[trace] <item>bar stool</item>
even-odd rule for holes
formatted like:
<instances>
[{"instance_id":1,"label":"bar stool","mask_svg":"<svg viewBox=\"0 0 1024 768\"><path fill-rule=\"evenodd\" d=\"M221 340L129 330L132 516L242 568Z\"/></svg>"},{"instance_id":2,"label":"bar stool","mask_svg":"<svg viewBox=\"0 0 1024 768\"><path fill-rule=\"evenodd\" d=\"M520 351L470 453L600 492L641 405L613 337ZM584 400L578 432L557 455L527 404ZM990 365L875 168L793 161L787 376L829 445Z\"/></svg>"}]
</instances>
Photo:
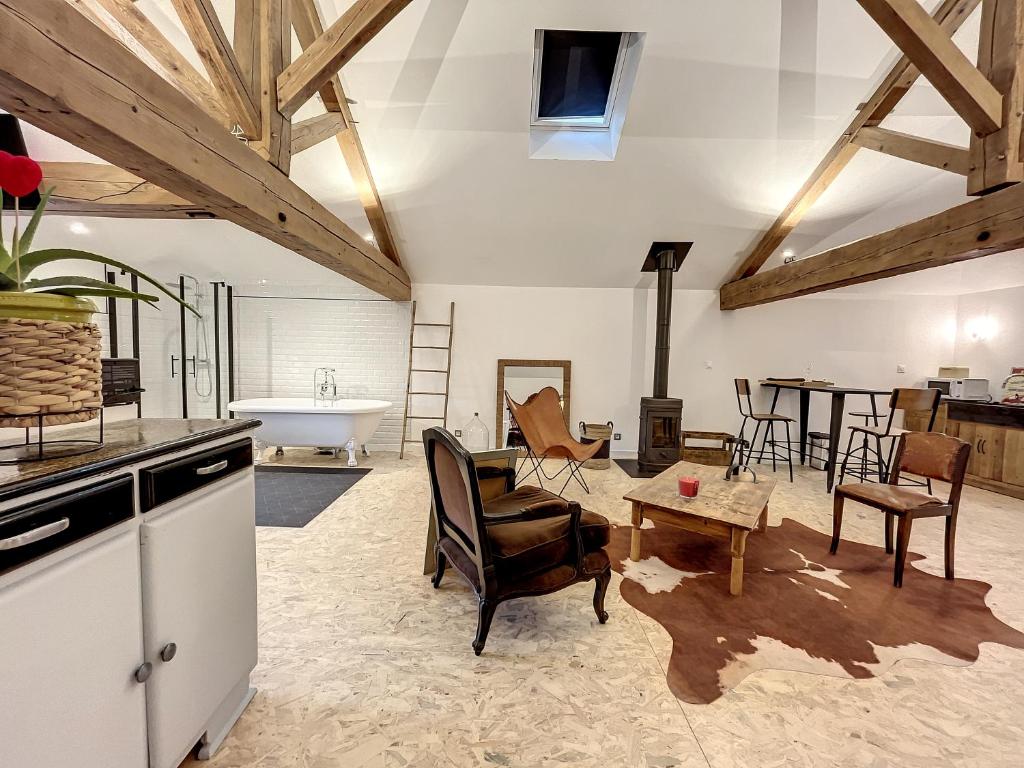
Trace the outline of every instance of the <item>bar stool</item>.
<instances>
[{"instance_id":1,"label":"bar stool","mask_svg":"<svg viewBox=\"0 0 1024 768\"><path fill-rule=\"evenodd\" d=\"M734 383L739 411L743 418L737 438L733 459L734 464L738 453L740 462L735 469L736 473L743 468L749 468L749 460L756 449L757 437L762 425L765 425L761 446L756 463L761 464L770 434L771 455L773 472L777 470L777 460L784 458L789 466L790 481L793 482L792 444L789 425L794 419L779 414L769 413L755 413L752 404L749 379L735 379ZM777 443L774 431L774 423L784 423L786 430L786 453L781 455L777 452ZM744 435L748 419L755 422L755 430L753 436L749 442L750 450L744 455L742 448L746 443Z\"/></svg>"},{"instance_id":2,"label":"bar stool","mask_svg":"<svg viewBox=\"0 0 1024 768\"><path fill-rule=\"evenodd\" d=\"M855 476L862 482L866 481L868 474L868 465L869 457L876 452L871 448L867 434L864 434L862 439L859 470L848 469L849 473ZM864 427L872 426L879 427L881 419L887 418L889 414L879 414L875 408L871 412L863 411L851 411L848 415L855 418L862 418ZM872 463L881 466L881 457L876 454ZM872 394L872 404L874 404L874 398Z\"/></svg>"},{"instance_id":3,"label":"bar stool","mask_svg":"<svg viewBox=\"0 0 1024 768\"><path fill-rule=\"evenodd\" d=\"M851 426L846 453L842 461L839 484L842 484L848 469L848 464L851 458L856 458L859 452L862 470L860 478L862 482L866 479L866 471L868 451L873 452L877 468L879 483L885 483L895 444L895 439L909 431L892 426L896 411L930 411L929 431L933 427L942 393L936 389L896 388L890 396L889 409L884 426L871 425ZM882 439L894 439L887 452L888 462L883 457ZM862 438L862 447L853 448L853 440L859 434ZM927 483L930 492L930 478Z\"/></svg>"}]
</instances>

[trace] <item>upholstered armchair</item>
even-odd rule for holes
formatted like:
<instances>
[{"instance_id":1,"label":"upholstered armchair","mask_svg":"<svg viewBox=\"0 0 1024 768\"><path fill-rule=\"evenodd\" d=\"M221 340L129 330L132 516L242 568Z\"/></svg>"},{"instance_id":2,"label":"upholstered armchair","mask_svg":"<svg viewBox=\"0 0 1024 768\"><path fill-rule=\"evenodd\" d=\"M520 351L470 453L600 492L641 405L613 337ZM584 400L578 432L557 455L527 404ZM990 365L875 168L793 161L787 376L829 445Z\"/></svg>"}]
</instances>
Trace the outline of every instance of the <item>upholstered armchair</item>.
<instances>
[{"instance_id":1,"label":"upholstered armchair","mask_svg":"<svg viewBox=\"0 0 1024 768\"><path fill-rule=\"evenodd\" d=\"M600 624L608 619L603 600L611 577L610 561L604 549L610 537L607 519L539 488L524 486L513 490L513 472L506 472L506 493L485 502L481 499L480 484L472 456L444 428L430 428L422 432L437 530L435 588L439 587L449 564L464 577L478 597L478 627L472 646L478 656L483 650L495 610L500 603L515 598L548 594L582 581L596 580L593 607Z\"/></svg>"}]
</instances>

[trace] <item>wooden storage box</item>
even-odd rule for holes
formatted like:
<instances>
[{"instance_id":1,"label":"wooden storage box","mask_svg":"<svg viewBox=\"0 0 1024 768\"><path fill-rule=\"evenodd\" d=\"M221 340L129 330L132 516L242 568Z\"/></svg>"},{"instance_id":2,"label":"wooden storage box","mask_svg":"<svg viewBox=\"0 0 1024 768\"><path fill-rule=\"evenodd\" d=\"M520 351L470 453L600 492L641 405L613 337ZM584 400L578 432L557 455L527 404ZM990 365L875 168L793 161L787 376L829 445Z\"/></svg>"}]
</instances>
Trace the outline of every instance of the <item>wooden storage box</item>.
<instances>
[{"instance_id":1,"label":"wooden storage box","mask_svg":"<svg viewBox=\"0 0 1024 768\"><path fill-rule=\"evenodd\" d=\"M729 433L708 431L685 431L681 433L681 443L680 458L685 461L712 466L730 466L735 442L735 437ZM689 441L717 442L719 445L696 445L688 444Z\"/></svg>"}]
</instances>

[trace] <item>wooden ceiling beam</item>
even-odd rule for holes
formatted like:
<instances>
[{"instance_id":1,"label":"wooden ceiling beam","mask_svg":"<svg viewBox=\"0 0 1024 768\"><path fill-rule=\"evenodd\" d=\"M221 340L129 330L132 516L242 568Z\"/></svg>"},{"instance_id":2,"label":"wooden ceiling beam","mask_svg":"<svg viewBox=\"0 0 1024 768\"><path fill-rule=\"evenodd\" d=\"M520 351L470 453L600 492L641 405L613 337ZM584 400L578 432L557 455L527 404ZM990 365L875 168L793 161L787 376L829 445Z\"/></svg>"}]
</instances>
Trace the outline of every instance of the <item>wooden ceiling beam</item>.
<instances>
[{"instance_id":1,"label":"wooden ceiling beam","mask_svg":"<svg viewBox=\"0 0 1024 768\"><path fill-rule=\"evenodd\" d=\"M246 81L250 94L262 94L260 40L260 0L234 0L233 34L232 45L239 67Z\"/></svg>"},{"instance_id":2,"label":"wooden ceiling beam","mask_svg":"<svg viewBox=\"0 0 1024 768\"><path fill-rule=\"evenodd\" d=\"M401 260L396 241L391 230L380 196L370 170L357 127L350 110L348 100L338 75L334 75L325 86L330 91L341 115L346 122L346 130L337 133L336 138L359 197L378 248L395 263L401 265ZM314 0L292 0L292 20L300 45L307 49L324 35L323 26Z\"/></svg>"},{"instance_id":3,"label":"wooden ceiling beam","mask_svg":"<svg viewBox=\"0 0 1024 768\"><path fill-rule=\"evenodd\" d=\"M1007 185L1024 181L1024 46L1024 0L984 0L979 41L978 67L1002 96L1002 125L998 131L984 136L972 135L970 153L973 168L968 176L967 191L969 195L983 195Z\"/></svg>"},{"instance_id":4,"label":"wooden ceiling beam","mask_svg":"<svg viewBox=\"0 0 1024 768\"><path fill-rule=\"evenodd\" d=\"M910 224L870 237L724 285L720 291L720 308L727 310L749 307L967 260L1024 246L1024 185L1015 185Z\"/></svg>"},{"instance_id":5,"label":"wooden ceiling beam","mask_svg":"<svg viewBox=\"0 0 1024 768\"><path fill-rule=\"evenodd\" d=\"M225 127L229 128L235 125L210 83L178 50L135 5L132 0L69 0L75 7L153 69L165 80L174 86Z\"/></svg>"},{"instance_id":6,"label":"wooden ceiling beam","mask_svg":"<svg viewBox=\"0 0 1024 768\"><path fill-rule=\"evenodd\" d=\"M878 127L864 127L855 134L852 142L859 147L966 176L969 172L971 163L968 149L951 144Z\"/></svg>"},{"instance_id":7,"label":"wooden ceiling beam","mask_svg":"<svg viewBox=\"0 0 1024 768\"><path fill-rule=\"evenodd\" d=\"M301 152L334 137L345 128L346 123L342 115L335 112L329 112L292 125L292 141L291 150L293 155Z\"/></svg>"},{"instance_id":8,"label":"wooden ceiling beam","mask_svg":"<svg viewBox=\"0 0 1024 768\"><path fill-rule=\"evenodd\" d=\"M360 50L403 9L409 4L412 0L357 0L327 31L320 34L308 44L303 44L304 51L281 74L278 84L279 108L284 115L290 116L323 86Z\"/></svg>"},{"instance_id":9,"label":"wooden ceiling beam","mask_svg":"<svg viewBox=\"0 0 1024 768\"><path fill-rule=\"evenodd\" d=\"M262 133L258 94L253 94L250 90L251 77L243 71L216 13L211 0L171 0L179 18L230 115L248 138L260 140Z\"/></svg>"},{"instance_id":10,"label":"wooden ceiling beam","mask_svg":"<svg viewBox=\"0 0 1024 768\"><path fill-rule=\"evenodd\" d=\"M291 60L292 27L290 20L288 0L259 0L259 41L261 91L259 92L262 142L267 154L267 158L274 166L287 175L290 169L292 134L291 120L278 110L277 78Z\"/></svg>"},{"instance_id":11,"label":"wooden ceiling beam","mask_svg":"<svg viewBox=\"0 0 1024 768\"><path fill-rule=\"evenodd\" d=\"M949 34L927 12L917 0L857 0L866 11L977 134L986 135L999 130L1002 120L1002 95L956 45Z\"/></svg>"},{"instance_id":12,"label":"wooden ceiling beam","mask_svg":"<svg viewBox=\"0 0 1024 768\"><path fill-rule=\"evenodd\" d=\"M295 184L232 136L179 92L70 6L58 0L0 0L0 29L4 29L4 43L0 48L0 106L37 127L118 165L176 195L298 253L391 299L410 299L410 279L405 272Z\"/></svg>"},{"instance_id":13,"label":"wooden ceiling beam","mask_svg":"<svg viewBox=\"0 0 1024 768\"><path fill-rule=\"evenodd\" d=\"M48 213L60 215L94 216L124 218L214 218L213 214L134 175L115 166L95 163L67 162L40 162L43 172L42 188L56 188L47 208Z\"/></svg>"},{"instance_id":14,"label":"wooden ceiling beam","mask_svg":"<svg viewBox=\"0 0 1024 768\"><path fill-rule=\"evenodd\" d=\"M799 223L806 212L846 166L857 152L858 147L852 143L853 136L862 128L876 126L890 113L918 79L920 73L907 56L903 55L889 71L868 99L858 107L857 113L848 127L839 137L826 155L771 225L760 235L743 261L730 278L736 280L754 275L782 244L787 236ZM949 35L954 34L982 0L943 0L933 14L934 21Z\"/></svg>"}]
</instances>

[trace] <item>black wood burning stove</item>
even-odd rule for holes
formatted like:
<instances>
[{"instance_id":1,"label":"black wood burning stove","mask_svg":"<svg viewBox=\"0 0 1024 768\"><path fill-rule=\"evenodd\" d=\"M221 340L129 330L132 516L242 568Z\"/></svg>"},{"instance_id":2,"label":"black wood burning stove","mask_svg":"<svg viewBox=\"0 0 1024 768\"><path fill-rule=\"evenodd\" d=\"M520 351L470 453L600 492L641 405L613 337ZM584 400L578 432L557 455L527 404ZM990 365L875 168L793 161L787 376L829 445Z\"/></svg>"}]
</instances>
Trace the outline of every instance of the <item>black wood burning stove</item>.
<instances>
[{"instance_id":1,"label":"black wood burning stove","mask_svg":"<svg viewBox=\"0 0 1024 768\"><path fill-rule=\"evenodd\" d=\"M654 242L651 247L641 271L657 273L657 320L653 396L641 398L640 425L638 448L638 467L643 474L658 473L675 464L680 457L683 400L668 397L668 383L673 273L678 270L692 246L691 242Z\"/></svg>"}]
</instances>

